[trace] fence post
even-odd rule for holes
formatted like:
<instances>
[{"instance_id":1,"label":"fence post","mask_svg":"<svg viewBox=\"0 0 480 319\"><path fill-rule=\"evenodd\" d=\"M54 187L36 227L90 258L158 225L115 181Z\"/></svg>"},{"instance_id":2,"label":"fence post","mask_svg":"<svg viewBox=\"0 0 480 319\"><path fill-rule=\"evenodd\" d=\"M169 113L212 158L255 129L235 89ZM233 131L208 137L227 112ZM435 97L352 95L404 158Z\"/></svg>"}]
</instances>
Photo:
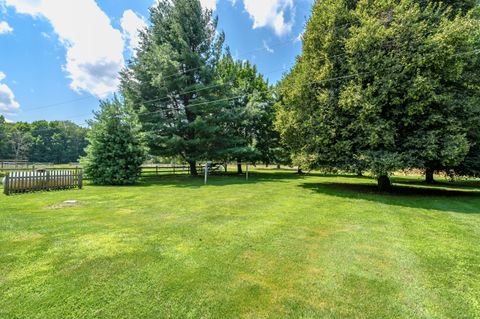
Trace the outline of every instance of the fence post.
<instances>
[{"instance_id":1,"label":"fence post","mask_svg":"<svg viewBox=\"0 0 480 319\"><path fill-rule=\"evenodd\" d=\"M81 189L82 189L83 185L83 170L81 169L79 170L78 179L78 188Z\"/></svg>"},{"instance_id":2,"label":"fence post","mask_svg":"<svg viewBox=\"0 0 480 319\"><path fill-rule=\"evenodd\" d=\"M49 190L50 188L50 172L48 171L46 171L46 190Z\"/></svg>"},{"instance_id":3,"label":"fence post","mask_svg":"<svg viewBox=\"0 0 480 319\"><path fill-rule=\"evenodd\" d=\"M9 174L11 173L6 173L4 185L4 193L5 195L9 195Z\"/></svg>"}]
</instances>

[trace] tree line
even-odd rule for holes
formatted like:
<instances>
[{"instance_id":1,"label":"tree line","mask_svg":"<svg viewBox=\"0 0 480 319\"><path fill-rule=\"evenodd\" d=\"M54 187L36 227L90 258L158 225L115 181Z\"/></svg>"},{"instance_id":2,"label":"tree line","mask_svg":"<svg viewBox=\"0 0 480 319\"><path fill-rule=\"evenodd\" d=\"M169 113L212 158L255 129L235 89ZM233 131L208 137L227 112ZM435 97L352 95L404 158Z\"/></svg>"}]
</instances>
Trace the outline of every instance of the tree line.
<instances>
[{"instance_id":1,"label":"tree line","mask_svg":"<svg viewBox=\"0 0 480 319\"><path fill-rule=\"evenodd\" d=\"M78 161L80 157L86 155L84 150L87 145L86 135L87 133L87 128L81 127L69 121L37 121L30 123L23 122L11 123L7 123L4 117L0 115L0 159L5 160L25 160L31 162L66 163Z\"/></svg>"}]
</instances>

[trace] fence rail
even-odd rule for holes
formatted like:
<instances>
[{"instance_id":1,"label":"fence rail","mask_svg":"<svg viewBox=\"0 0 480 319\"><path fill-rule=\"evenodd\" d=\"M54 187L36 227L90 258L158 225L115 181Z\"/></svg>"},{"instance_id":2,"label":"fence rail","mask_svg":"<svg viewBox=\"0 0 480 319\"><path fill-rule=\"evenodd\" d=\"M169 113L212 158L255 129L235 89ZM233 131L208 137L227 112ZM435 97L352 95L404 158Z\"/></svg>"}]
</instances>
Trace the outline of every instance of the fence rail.
<instances>
[{"instance_id":1,"label":"fence rail","mask_svg":"<svg viewBox=\"0 0 480 319\"><path fill-rule=\"evenodd\" d=\"M20 160L16 161L12 160L11 161L5 160L0 160L0 169L6 170L13 169L24 169L35 168L35 166L52 166L55 164L53 163L40 163L24 161Z\"/></svg>"},{"instance_id":2,"label":"fence rail","mask_svg":"<svg viewBox=\"0 0 480 319\"><path fill-rule=\"evenodd\" d=\"M165 175L190 174L190 165L180 165L162 164L160 165L146 165L142 166L142 170L141 177L151 177ZM209 167L209 172L222 172L226 169L222 165L220 169L216 166ZM199 173L203 172L205 165L197 165L196 168Z\"/></svg>"},{"instance_id":3,"label":"fence rail","mask_svg":"<svg viewBox=\"0 0 480 319\"><path fill-rule=\"evenodd\" d=\"M185 165L157 165L153 166L142 166L142 172L141 176L144 177L150 177L162 175L164 175L189 174L190 170L189 166Z\"/></svg>"},{"instance_id":4,"label":"fence rail","mask_svg":"<svg viewBox=\"0 0 480 319\"><path fill-rule=\"evenodd\" d=\"M25 193L29 192L68 189L78 188L81 189L83 185L83 175L81 169L72 169L68 170L60 169L50 169L48 170L26 171L16 171L7 173L4 179L4 194L9 195L19 193Z\"/></svg>"}]
</instances>

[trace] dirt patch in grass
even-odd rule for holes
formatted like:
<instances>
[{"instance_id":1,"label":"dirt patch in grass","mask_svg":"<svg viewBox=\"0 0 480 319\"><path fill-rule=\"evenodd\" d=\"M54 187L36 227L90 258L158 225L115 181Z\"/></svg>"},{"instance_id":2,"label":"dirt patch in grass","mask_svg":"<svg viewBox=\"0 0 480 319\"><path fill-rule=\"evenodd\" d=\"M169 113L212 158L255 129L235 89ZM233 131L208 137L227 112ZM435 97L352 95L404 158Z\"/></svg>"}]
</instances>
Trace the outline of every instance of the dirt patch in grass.
<instances>
[{"instance_id":1,"label":"dirt patch in grass","mask_svg":"<svg viewBox=\"0 0 480 319\"><path fill-rule=\"evenodd\" d=\"M81 206L83 202L81 202L77 200L66 200L66 201L48 206L48 209L60 209L76 207Z\"/></svg>"}]
</instances>

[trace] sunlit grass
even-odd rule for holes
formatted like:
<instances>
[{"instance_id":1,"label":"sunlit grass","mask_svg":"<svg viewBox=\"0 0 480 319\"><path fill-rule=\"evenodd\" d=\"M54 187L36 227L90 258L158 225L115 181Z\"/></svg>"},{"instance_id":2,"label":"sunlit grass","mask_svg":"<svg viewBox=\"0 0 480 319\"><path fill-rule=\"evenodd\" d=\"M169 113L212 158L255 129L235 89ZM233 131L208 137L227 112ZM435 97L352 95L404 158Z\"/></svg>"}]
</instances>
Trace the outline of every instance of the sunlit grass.
<instances>
[{"instance_id":1,"label":"sunlit grass","mask_svg":"<svg viewBox=\"0 0 480 319\"><path fill-rule=\"evenodd\" d=\"M212 176L205 187L202 179L182 176L149 179L132 187L97 187L88 185L81 191L52 192L0 197L0 318L325 318L413 318L472 318L480 316L480 189L475 182L463 187L449 183L426 187L413 178L394 178L398 188L391 194L377 194L374 180L349 176L298 176L288 172L279 173L264 171L252 173L248 182L241 176ZM79 200L76 204L64 205L64 200Z\"/></svg>"}]
</instances>

